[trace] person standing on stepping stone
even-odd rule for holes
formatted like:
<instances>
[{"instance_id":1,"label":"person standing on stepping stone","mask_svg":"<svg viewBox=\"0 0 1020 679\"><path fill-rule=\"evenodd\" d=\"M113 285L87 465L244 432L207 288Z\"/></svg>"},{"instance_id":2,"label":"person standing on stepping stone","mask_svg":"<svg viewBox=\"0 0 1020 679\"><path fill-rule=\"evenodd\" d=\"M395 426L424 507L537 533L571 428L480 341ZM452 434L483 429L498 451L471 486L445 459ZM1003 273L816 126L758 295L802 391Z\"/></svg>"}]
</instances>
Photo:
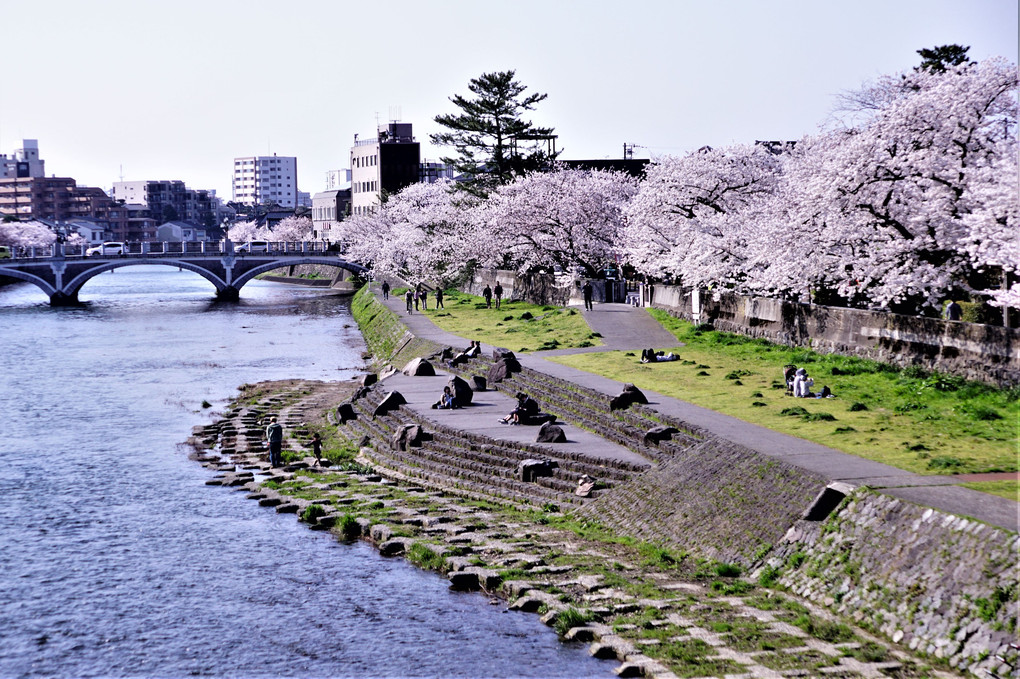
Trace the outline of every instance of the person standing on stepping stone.
<instances>
[{"instance_id":1,"label":"person standing on stepping stone","mask_svg":"<svg viewBox=\"0 0 1020 679\"><path fill-rule=\"evenodd\" d=\"M266 429L266 437L268 442L270 458L270 463L272 467L279 467L282 463L282 455L283 427L277 421L275 416L271 418L270 423Z\"/></svg>"}]
</instances>

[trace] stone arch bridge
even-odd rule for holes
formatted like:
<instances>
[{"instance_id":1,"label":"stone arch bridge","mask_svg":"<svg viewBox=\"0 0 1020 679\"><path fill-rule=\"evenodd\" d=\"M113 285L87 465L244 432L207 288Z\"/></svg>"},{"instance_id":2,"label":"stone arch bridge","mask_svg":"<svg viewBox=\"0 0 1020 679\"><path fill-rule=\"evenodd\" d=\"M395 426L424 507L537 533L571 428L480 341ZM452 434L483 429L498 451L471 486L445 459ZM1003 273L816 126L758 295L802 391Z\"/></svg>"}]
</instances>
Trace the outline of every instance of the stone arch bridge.
<instances>
[{"instance_id":1,"label":"stone arch bridge","mask_svg":"<svg viewBox=\"0 0 1020 679\"><path fill-rule=\"evenodd\" d=\"M82 257L78 256L66 256L60 246L54 247L52 256L34 256L0 260L0 275L35 284L48 295L52 306L66 306L78 304L78 293L86 282L100 273L132 265L165 265L195 272L213 284L218 298L225 300L238 300L240 288L257 275L285 266L312 264L336 267L357 274L365 274L368 270L363 265L345 260L339 255L323 251L318 243L290 243L286 244L270 244L269 251L253 253L239 252L228 246L224 252L189 252L167 253L141 252L122 255Z\"/></svg>"}]
</instances>

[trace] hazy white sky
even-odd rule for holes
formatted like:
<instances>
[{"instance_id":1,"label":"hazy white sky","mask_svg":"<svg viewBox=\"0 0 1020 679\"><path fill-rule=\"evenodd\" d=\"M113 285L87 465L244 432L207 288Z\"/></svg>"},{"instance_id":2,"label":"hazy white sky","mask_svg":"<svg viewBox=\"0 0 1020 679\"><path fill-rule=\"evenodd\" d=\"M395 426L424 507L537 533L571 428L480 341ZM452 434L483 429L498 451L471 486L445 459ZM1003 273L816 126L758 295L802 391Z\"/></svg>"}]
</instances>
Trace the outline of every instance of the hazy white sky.
<instances>
[{"instance_id":1,"label":"hazy white sky","mask_svg":"<svg viewBox=\"0 0 1020 679\"><path fill-rule=\"evenodd\" d=\"M920 62L917 49L952 43L969 45L972 59L1003 56L1017 63L1018 0L657 0L202 0L0 0L0 152L11 154L23 138L38 139L48 174L75 177L80 184L109 188L117 180L182 179L191 187L213 189L229 201L233 157L274 153L297 157L300 190L323 191L325 171L346 167L354 134L367 135L392 116L413 124L425 158L438 159L444 152L427 143L437 114L455 111L448 96L468 93L467 81L485 72L513 69L530 90L549 94L533 116L534 122L555 127L564 158L621 157L624 142L638 144L637 157L680 154L698 147L766 139L797 139L824 124L838 93L883 75L907 70Z\"/></svg>"}]
</instances>

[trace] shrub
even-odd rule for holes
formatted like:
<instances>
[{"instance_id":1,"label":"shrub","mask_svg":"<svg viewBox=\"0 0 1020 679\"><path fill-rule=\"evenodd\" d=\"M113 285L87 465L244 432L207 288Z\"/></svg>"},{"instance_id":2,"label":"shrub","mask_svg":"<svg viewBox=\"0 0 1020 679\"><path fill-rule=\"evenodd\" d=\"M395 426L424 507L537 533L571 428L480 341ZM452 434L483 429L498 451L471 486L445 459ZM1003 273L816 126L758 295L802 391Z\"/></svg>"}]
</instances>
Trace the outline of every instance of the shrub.
<instances>
[{"instance_id":1,"label":"shrub","mask_svg":"<svg viewBox=\"0 0 1020 679\"><path fill-rule=\"evenodd\" d=\"M763 587L772 587L778 580L779 576L781 573L781 569L771 566L766 566L759 572L758 583Z\"/></svg>"},{"instance_id":2,"label":"shrub","mask_svg":"<svg viewBox=\"0 0 1020 679\"><path fill-rule=\"evenodd\" d=\"M520 319L523 320L531 320L535 317L531 313L531 312L526 311L521 314Z\"/></svg>"},{"instance_id":3,"label":"shrub","mask_svg":"<svg viewBox=\"0 0 1020 679\"><path fill-rule=\"evenodd\" d=\"M983 406L975 406L970 409L970 416L977 421L991 421L1003 419L1002 415L997 411L991 408Z\"/></svg>"},{"instance_id":4,"label":"shrub","mask_svg":"<svg viewBox=\"0 0 1020 679\"><path fill-rule=\"evenodd\" d=\"M725 563L721 562L716 564L714 570L716 574L721 577L738 577L742 572L741 567L737 564Z\"/></svg>"},{"instance_id":5,"label":"shrub","mask_svg":"<svg viewBox=\"0 0 1020 679\"><path fill-rule=\"evenodd\" d=\"M849 406L848 411L851 412L855 412L868 411L869 409L867 405L861 402L854 402Z\"/></svg>"},{"instance_id":6,"label":"shrub","mask_svg":"<svg viewBox=\"0 0 1020 679\"><path fill-rule=\"evenodd\" d=\"M557 614L554 627L559 636L564 637L570 629L585 625L593 619L592 613L587 612L583 613L573 607L569 607Z\"/></svg>"},{"instance_id":7,"label":"shrub","mask_svg":"<svg viewBox=\"0 0 1020 679\"><path fill-rule=\"evenodd\" d=\"M764 402L759 401L755 401L750 405L753 407L764 407L768 405Z\"/></svg>"},{"instance_id":8,"label":"shrub","mask_svg":"<svg viewBox=\"0 0 1020 679\"><path fill-rule=\"evenodd\" d=\"M929 469L947 469L947 470L962 466L964 463L956 457L950 456L937 456L929 461L927 465Z\"/></svg>"},{"instance_id":9,"label":"shrub","mask_svg":"<svg viewBox=\"0 0 1020 679\"><path fill-rule=\"evenodd\" d=\"M801 418L805 421L835 421L836 419L832 414L823 412L813 413L807 414Z\"/></svg>"},{"instance_id":10,"label":"shrub","mask_svg":"<svg viewBox=\"0 0 1020 679\"><path fill-rule=\"evenodd\" d=\"M780 413L781 416L804 416L808 415L808 411L800 406L794 406L783 409Z\"/></svg>"},{"instance_id":11,"label":"shrub","mask_svg":"<svg viewBox=\"0 0 1020 679\"><path fill-rule=\"evenodd\" d=\"M315 523L318 519L326 514L327 510L322 505L316 504L312 504L305 508L305 509L300 516L301 520L310 523Z\"/></svg>"},{"instance_id":12,"label":"shrub","mask_svg":"<svg viewBox=\"0 0 1020 679\"><path fill-rule=\"evenodd\" d=\"M340 519L336 526L337 530L343 539L350 540L359 537L361 532L361 528L353 515L346 513Z\"/></svg>"}]
</instances>

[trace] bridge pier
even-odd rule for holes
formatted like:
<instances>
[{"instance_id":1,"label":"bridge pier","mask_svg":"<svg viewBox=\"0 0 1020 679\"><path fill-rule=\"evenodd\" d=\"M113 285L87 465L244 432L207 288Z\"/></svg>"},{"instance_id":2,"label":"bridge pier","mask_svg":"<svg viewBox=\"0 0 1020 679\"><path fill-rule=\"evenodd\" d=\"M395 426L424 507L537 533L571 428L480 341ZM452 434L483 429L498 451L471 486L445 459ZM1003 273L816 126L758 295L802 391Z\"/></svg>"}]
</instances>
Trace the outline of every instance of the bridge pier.
<instances>
[{"instance_id":1,"label":"bridge pier","mask_svg":"<svg viewBox=\"0 0 1020 679\"><path fill-rule=\"evenodd\" d=\"M54 307L64 307L81 305L76 292L70 294L58 291L50 296L50 305Z\"/></svg>"},{"instance_id":2,"label":"bridge pier","mask_svg":"<svg viewBox=\"0 0 1020 679\"><path fill-rule=\"evenodd\" d=\"M239 290L233 286L229 286L217 291L216 295L218 300L221 301L234 302L239 301Z\"/></svg>"}]
</instances>

